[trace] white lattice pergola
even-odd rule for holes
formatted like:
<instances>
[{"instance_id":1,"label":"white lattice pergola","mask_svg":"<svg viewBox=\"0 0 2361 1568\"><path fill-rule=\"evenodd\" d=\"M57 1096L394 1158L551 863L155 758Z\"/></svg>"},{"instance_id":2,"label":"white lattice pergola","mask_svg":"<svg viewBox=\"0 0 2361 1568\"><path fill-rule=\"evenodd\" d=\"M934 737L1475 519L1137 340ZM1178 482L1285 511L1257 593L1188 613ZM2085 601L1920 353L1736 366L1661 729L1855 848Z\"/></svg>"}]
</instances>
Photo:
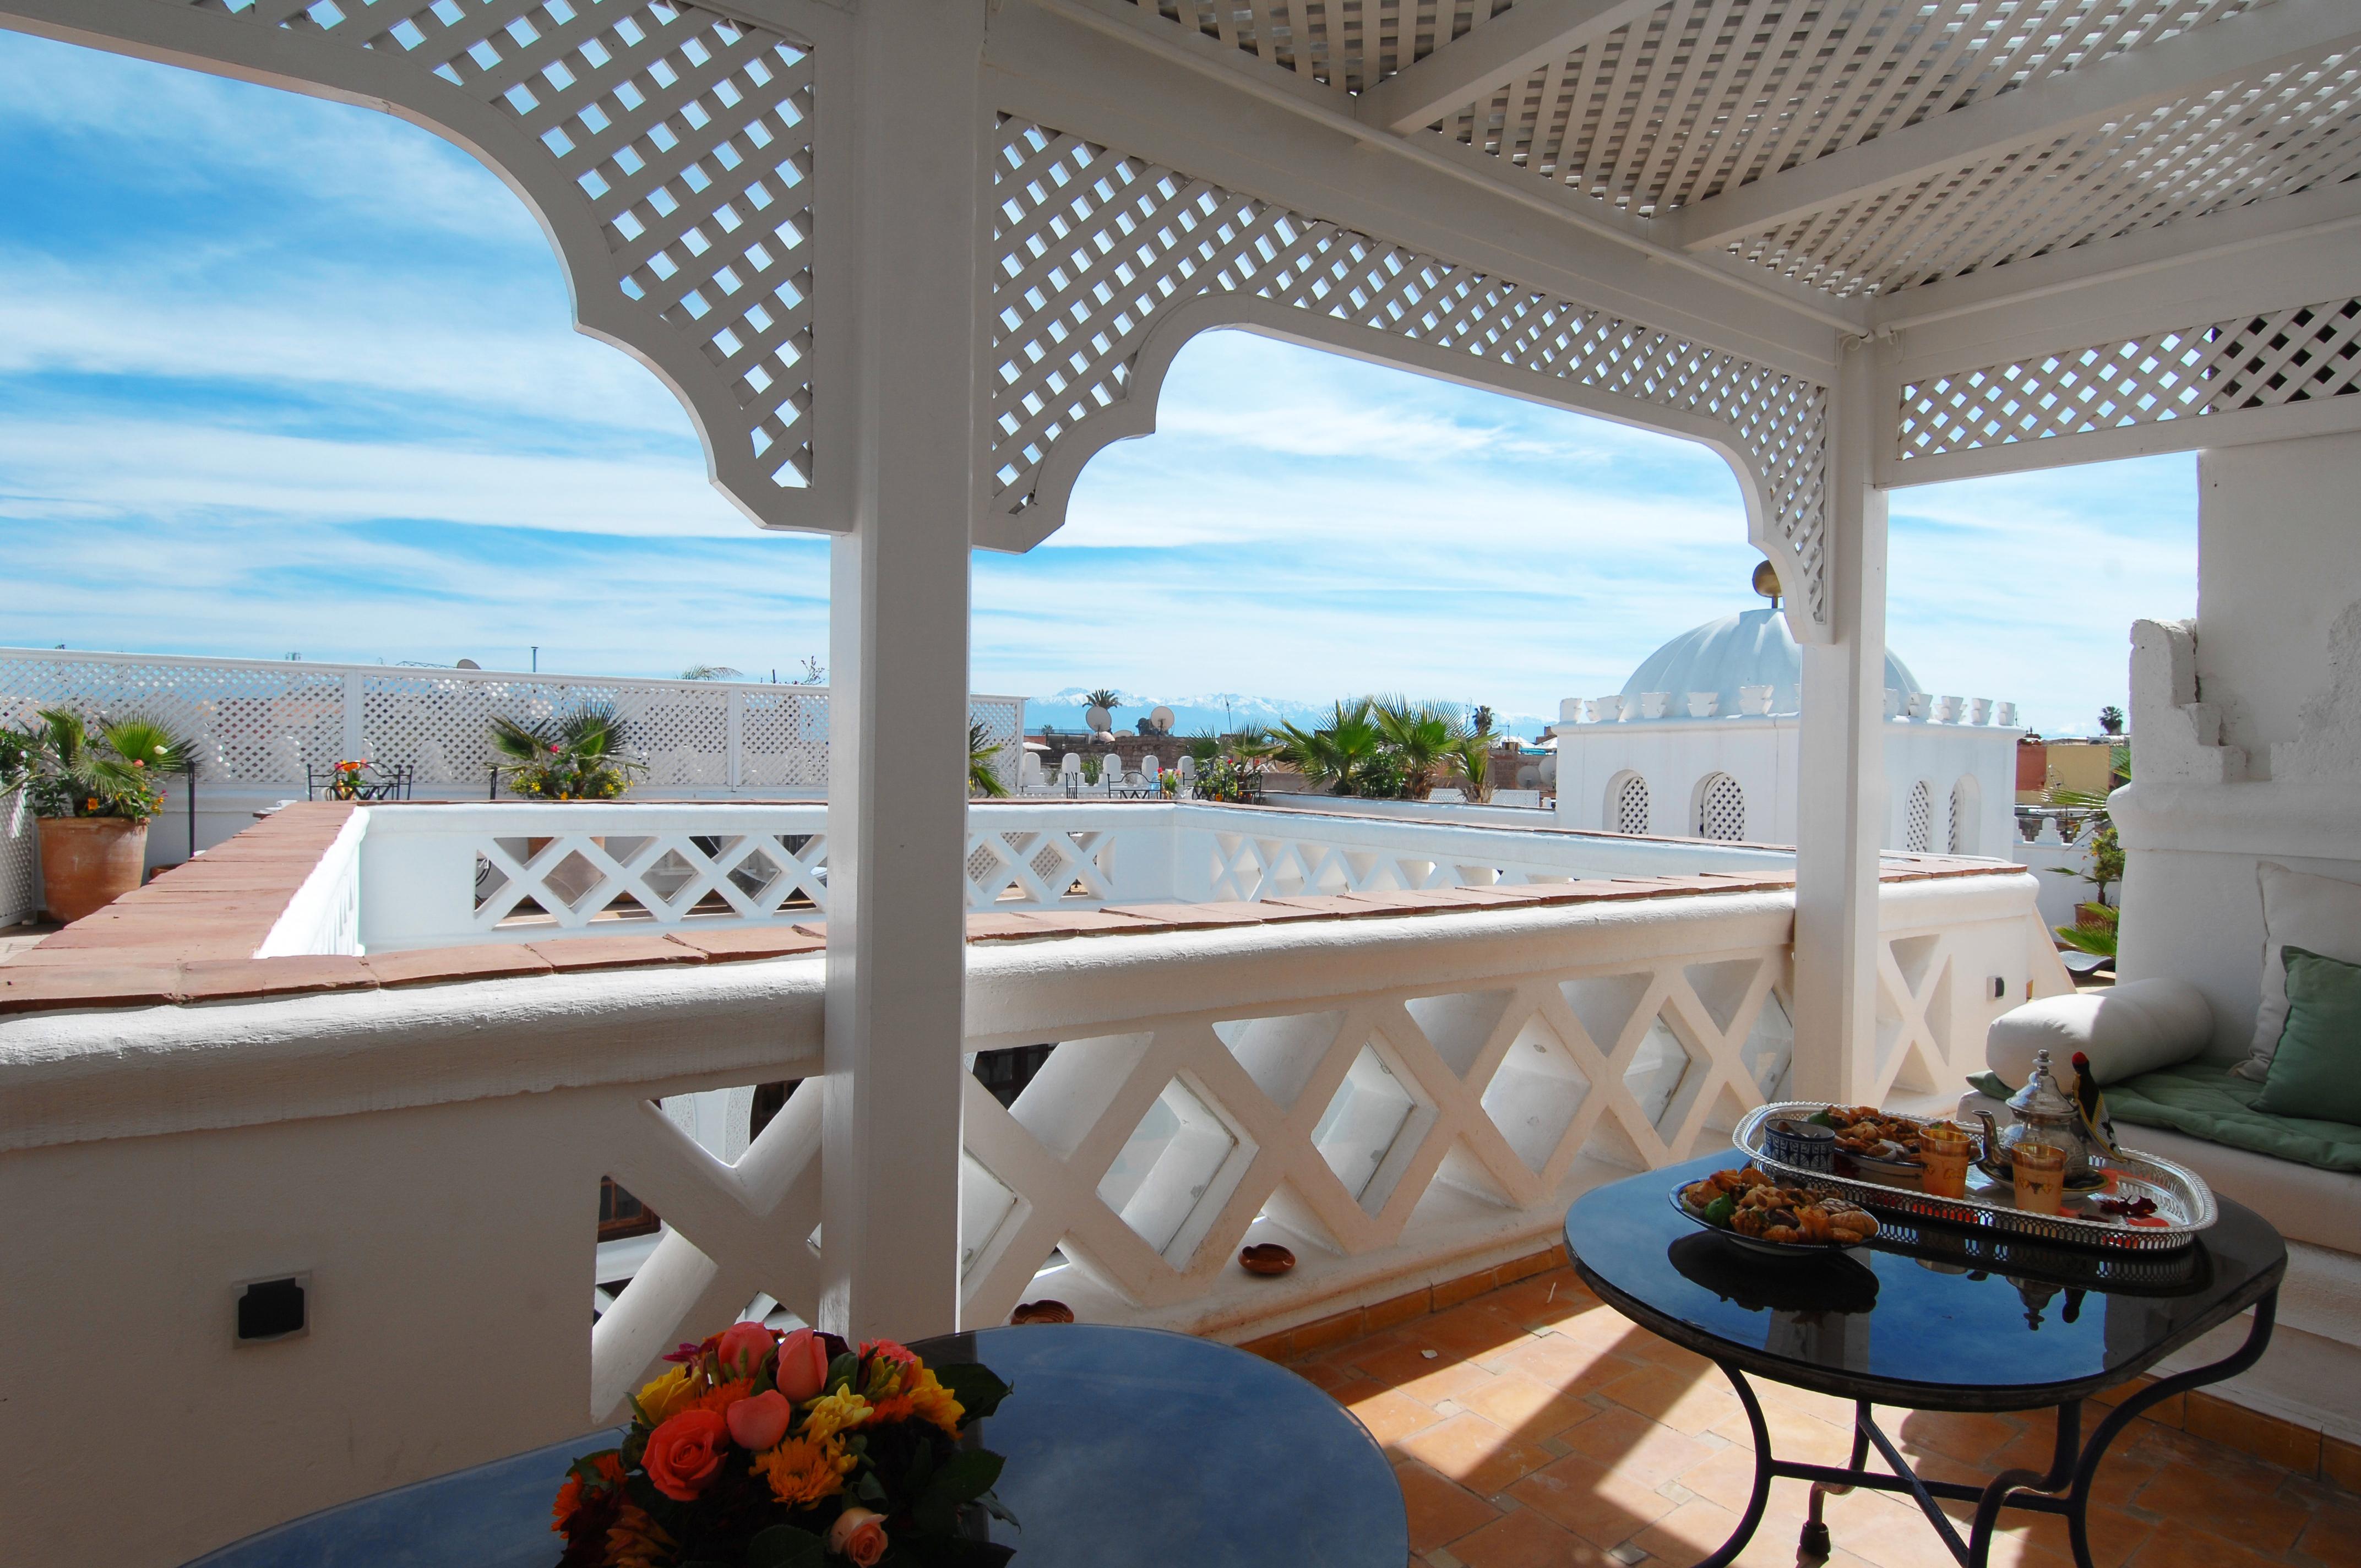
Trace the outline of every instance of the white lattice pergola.
<instances>
[{"instance_id":1,"label":"white lattice pergola","mask_svg":"<svg viewBox=\"0 0 2361 1568\"><path fill-rule=\"evenodd\" d=\"M959 1036L964 804L950 744L965 720L969 549L1027 549L1056 529L1082 464L1106 443L1151 430L1163 370L1194 333L1237 325L1708 442L1740 475L1751 536L1777 564L1806 662L1795 976L1797 1082L1847 1095L1879 1029L1875 917L1886 488L1993 472L2361 428L2361 8L2348 0L0 0L0 23L376 107L432 128L494 168L540 217L571 279L578 326L632 353L672 387L698 425L716 484L759 523L834 533L829 1071L824 1310L836 1321L950 1326L956 1300L959 1089L923 1076L932 1042Z\"/></svg>"}]
</instances>

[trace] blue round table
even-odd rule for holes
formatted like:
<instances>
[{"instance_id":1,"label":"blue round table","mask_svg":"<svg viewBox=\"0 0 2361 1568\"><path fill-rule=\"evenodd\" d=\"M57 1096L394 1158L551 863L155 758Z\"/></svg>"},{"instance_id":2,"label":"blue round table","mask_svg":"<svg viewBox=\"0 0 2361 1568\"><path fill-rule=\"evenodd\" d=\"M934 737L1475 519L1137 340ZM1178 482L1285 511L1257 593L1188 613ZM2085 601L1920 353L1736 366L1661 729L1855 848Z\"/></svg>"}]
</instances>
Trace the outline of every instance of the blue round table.
<instances>
[{"instance_id":1,"label":"blue round table","mask_svg":"<svg viewBox=\"0 0 2361 1568\"><path fill-rule=\"evenodd\" d=\"M1023 1529L993 1523L994 1539L1015 1547L1017 1568L1124 1568L1127 1564L1297 1568L1400 1568L1410 1553L1404 1502L1386 1458L1360 1424L1319 1388L1264 1359L1213 1342L1156 1331L1093 1325L1038 1325L940 1337L911 1347L930 1363L983 1362L1013 1387L998 1412L975 1427L981 1441L1008 1461L995 1491ZM189 1568L554 1568L563 1543L550 1530L551 1502L575 1456L613 1444L618 1433L600 1432L338 1506L259 1533L201 1558Z\"/></svg>"}]
</instances>

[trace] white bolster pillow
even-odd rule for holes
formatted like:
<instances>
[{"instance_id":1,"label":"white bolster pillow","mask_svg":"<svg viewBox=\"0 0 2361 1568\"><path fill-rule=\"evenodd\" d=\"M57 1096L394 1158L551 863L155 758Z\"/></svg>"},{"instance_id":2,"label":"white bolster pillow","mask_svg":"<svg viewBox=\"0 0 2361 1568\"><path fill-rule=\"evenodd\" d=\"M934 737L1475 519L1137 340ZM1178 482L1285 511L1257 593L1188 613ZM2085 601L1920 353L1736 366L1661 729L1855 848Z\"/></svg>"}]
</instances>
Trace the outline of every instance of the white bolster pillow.
<instances>
[{"instance_id":1,"label":"white bolster pillow","mask_svg":"<svg viewBox=\"0 0 2361 1568\"><path fill-rule=\"evenodd\" d=\"M2109 1084L2194 1058L2209 1046L2213 1033L2210 1006L2196 986L2177 978L2152 978L2027 1003L1993 1020L1987 1036L1986 1060L1991 1070L2012 1087L2021 1087L2030 1076L2036 1051L2047 1048L2061 1087L2071 1085L2071 1055L2084 1052L2098 1083Z\"/></svg>"}]
</instances>

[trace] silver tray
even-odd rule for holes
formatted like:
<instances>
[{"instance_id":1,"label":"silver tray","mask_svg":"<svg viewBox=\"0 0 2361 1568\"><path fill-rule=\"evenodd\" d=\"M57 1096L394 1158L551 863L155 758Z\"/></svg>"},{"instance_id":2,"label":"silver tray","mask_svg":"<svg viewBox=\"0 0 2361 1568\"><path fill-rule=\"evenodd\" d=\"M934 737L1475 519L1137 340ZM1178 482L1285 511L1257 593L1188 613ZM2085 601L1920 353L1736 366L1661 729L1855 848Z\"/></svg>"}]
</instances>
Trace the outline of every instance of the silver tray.
<instances>
[{"instance_id":1,"label":"silver tray","mask_svg":"<svg viewBox=\"0 0 2361 1568\"><path fill-rule=\"evenodd\" d=\"M1813 1185L1876 1212L1965 1228L2011 1233L2052 1243L2124 1252L2164 1252L2185 1247L2217 1220L2218 1211L2212 1190L2197 1174L2167 1160L2125 1148L2114 1159L2094 1157L2094 1164L2117 1175L2114 1192L2068 1193L2065 1212L2053 1216L2016 1211L2008 1201L2006 1183L1993 1183L1971 1165L1967 1195L1957 1199L1807 1169L1773 1159L1764 1152L1763 1124L1776 1117L1806 1118L1827 1107L1820 1102L1790 1102L1764 1105L1744 1115L1732 1135L1733 1145L1766 1173ZM2135 1225L2089 1211L2090 1202L2098 1196L2147 1197L2156 1201L2158 1225Z\"/></svg>"}]
</instances>

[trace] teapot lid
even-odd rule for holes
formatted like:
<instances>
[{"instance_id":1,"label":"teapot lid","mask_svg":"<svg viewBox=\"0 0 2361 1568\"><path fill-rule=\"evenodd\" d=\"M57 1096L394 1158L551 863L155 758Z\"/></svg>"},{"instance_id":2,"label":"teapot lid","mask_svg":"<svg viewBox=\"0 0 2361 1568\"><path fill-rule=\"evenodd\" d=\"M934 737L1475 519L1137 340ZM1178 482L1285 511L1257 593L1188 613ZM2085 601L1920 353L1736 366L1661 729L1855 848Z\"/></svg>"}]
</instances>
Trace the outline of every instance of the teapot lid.
<instances>
[{"instance_id":1,"label":"teapot lid","mask_svg":"<svg viewBox=\"0 0 2361 1568\"><path fill-rule=\"evenodd\" d=\"M2032 1072L2024 1087L2006 1102L2020 1120L2079 1116L2078 1107L2059 1086L2051 1073L2049 1051L2043 1049L2036 1052Z\"/></svg>"}]
</instances>

